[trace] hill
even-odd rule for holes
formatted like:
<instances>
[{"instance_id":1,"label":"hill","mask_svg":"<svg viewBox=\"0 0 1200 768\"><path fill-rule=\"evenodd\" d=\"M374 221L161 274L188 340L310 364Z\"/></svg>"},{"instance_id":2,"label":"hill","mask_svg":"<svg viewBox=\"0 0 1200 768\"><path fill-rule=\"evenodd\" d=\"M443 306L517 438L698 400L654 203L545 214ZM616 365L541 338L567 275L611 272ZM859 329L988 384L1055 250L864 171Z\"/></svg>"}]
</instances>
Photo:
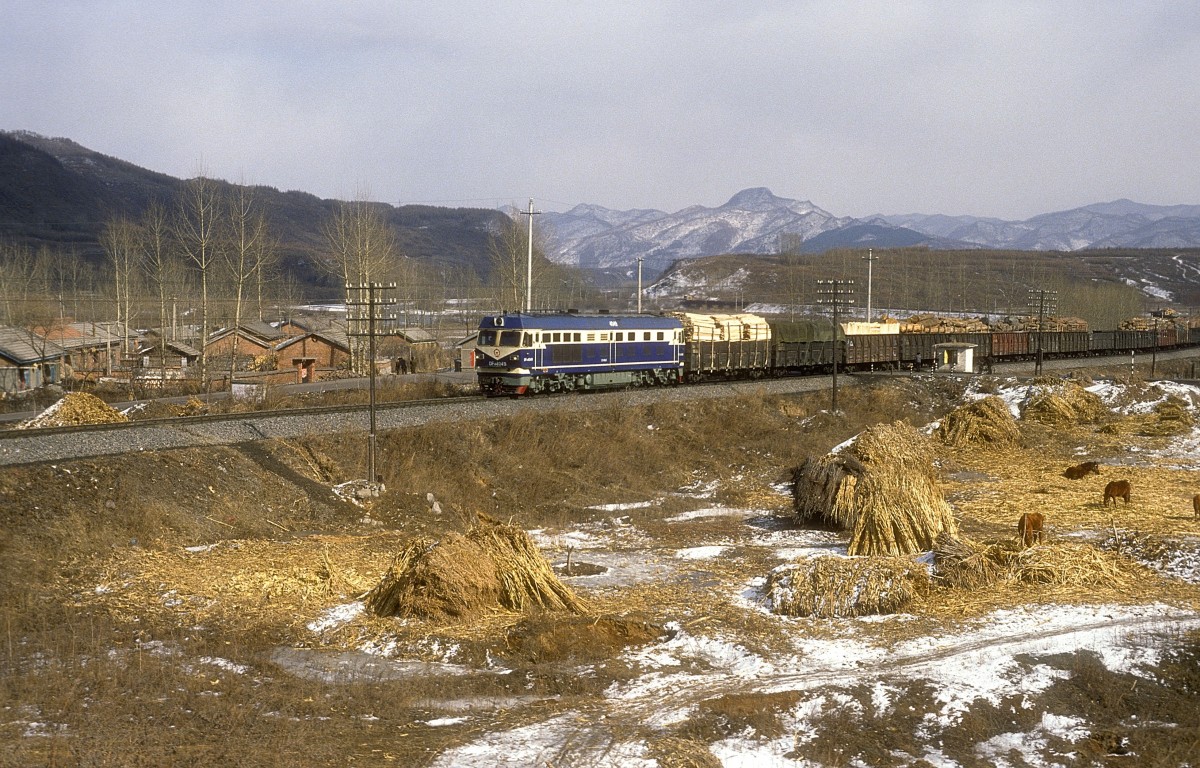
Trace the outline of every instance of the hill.
<instances>
[{"instance_id":1,"label":"hill","mask_svg":"<svg viewBox=\"0 0 1200 768\"><path fill-rule=\"evenodd\" d=\"M92 151L66 138L50 138L27 132L0 132L0 238L16 243L69 248L83 259L95 261L102 257L98 236L104 225L116 215L139 219L153 200L171 206L185 181ZM465 269L483 278L487 273L487 242L490 229L504 221L504 214L494 210L424 206L394 206L378 203L394 230L400 250L407 257L440 268ZM303 284L317 289L330 281L318 264L326 248L322 228L336 208L337 202L298 191L283 191L267 186L254 186L255 194L264 206L281 251L281 263Z\"/></svg>"}]
</instances>

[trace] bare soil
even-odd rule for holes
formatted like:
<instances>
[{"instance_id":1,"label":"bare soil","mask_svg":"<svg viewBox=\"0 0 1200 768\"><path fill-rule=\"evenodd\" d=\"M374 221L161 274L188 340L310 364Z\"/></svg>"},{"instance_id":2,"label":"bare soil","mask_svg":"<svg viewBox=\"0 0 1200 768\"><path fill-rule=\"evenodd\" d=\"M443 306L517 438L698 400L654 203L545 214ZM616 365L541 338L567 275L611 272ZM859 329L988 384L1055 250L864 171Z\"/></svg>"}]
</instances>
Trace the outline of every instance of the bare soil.
<instances>
[{"instance_id":1,"label":"bare soil","mask_svg":"<svg viewBox=\"0 0 1200 768\"><path fill-rule=\"evenodd\" d=\"M255 765L428 765L446 750L479 737L480 719L453 720L462 711L487 711L489 730L532 724L560 712L597 711L605 689L643 674L626 653L686 631L716 631L764 652L787 645L787 632L773 617L731 602L727 595L780 563L776 543L789 532L791 500L784 485L804 456L822 454L869 424L901 418L922 426L959 402L961 385L950 379L901 378L857 390L840 415L827 413L828 393L585 411L555 410L490 422L407 430L380 436L384 495L365 504L341 498L332 489L364 473L365 437L338 435L13 468L0 473L0 764L181 765L220 763ZM1132 431L1022 426L1022 445L1006 451L944 451L945 490L967 534L982 539L1013 536L1018 514L1034 508L1048 515L1050 542L1068 537L1098 541L1117 529L1138 532L1144 541L1200 534L1189 508L1194 472L1149 461L1126 462ZM556 571L595 606L589 617L496 610L467 623L401 620L360 615L329 622L331 612L355 603L377 582L401 547L415 537L466 531L482 513L540 532ZM1164 662L1177 676L1131 694L1130 681L1078 658L1059 660L1077 673L1045 695L1082 702L1108 730L1082 751L1095 760L1157 737L1161 754L1179 756L1196 738L1196 641L1185 641ZM1005 585L983 592L935 590L912 609L914 620L887 628L894 641L941 631L998 607L1046 602L1162 602L1198 608L1200 590L1144 568L1139 592ZM613 723L645 741L661 766L718 765L707 745L750 728L763 735L786 733L785 712L797 695L719 688L698 693L694 717L670 732L640 732L637 722ZM796 755L826 764L902 765L922 712L937 707L932 692L915 685L904 698L914 722L831 722ZM973 713L946 752L969 756L974 736L1014 727L1003 703ZM1099 487L1117 475L1134 483L1134 504L1102 507ZM1129 725L1129 709L1154 705L1156 719L1181 726L1152 733ZM1101 476L1068 482L1059 473L1082 456L1104 462ZM601 532L611 544L604 550L579 550L570 533ZM706 504L755 514L687 516L707 488ZM678 553L709 543L727 548L718 558L690 560ZM869 698L870 690L850 687L844 695ZM837 633L837 627L813 625L807 631ZM1161 438L1144 438L1144 457Z\"/></svg>"}]
</instances>

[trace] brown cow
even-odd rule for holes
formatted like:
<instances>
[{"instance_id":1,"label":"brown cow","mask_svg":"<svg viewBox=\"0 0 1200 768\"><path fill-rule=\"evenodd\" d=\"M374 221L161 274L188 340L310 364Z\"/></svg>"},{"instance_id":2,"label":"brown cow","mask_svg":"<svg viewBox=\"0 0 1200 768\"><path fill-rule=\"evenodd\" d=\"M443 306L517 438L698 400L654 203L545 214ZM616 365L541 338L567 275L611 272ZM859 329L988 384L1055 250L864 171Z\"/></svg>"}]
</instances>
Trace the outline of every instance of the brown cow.
<instances>
[{"instance_id":1,"label":"brown cow","mask_svg":"<svg viewBox=\"0 0 1200 768\"><path fill-rule=\"evenodd\" d=\"M1099 463L1094 461L1088 461L1068 468L1061 474L1068 479L1076 480L1084 478L1087 474L1100 474Z\"/></svg>"},{"instance_id":2,"label":"brown cow","mask_svg":"<svg viewBox=\"0 0 1200 768\"><path fill-rule=\"evenodd\" d=\"M1111 498L1115 506L1117 498L1123 498L1126 504L1130 503L1131 493L1131 487L1129 481L1126 480L1110 481L1105 487L1103 503L1105 506Z\"/></svg>"},{"instance_id":3,"label":"brown cow","mask_svg":"<svg viewBox=\"0 0 1200 768\"><path fill-rule=\"evenodd\" d=\"M1018 524L1018 534L1025 547L1030 547L1036 542L1041 544L1042 538L1042 529L1044 520L1044 516L1040 513L1032 512L1034 513L1023 513L1020 517Z\"/></svg>"},{"instance_id":4,"label":"brown cow","mask_svg":"<svg viewBox=\"0 0 1200 768\"><path fill-rule=\"evenodd\" d=\"M1194 515L1200 519L1200 494L1193 495L1193 503Z\"/></svg>"}]
</instances>

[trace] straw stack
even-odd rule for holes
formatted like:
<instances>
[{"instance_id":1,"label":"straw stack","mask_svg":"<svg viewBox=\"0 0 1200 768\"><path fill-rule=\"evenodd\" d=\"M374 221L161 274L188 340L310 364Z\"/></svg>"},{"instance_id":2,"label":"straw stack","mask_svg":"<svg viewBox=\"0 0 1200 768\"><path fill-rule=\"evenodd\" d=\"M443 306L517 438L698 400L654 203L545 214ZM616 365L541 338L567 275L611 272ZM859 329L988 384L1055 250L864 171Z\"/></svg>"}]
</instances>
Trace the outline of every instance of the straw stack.
<instances>
[{"instance_id":1,"label":"straw stack","mask_svg":"<svg viewBox=\"0 0 1200 768\"><path fill-rule=\"evenodd\" d=\"M993 395L957 408L942 419L937 432L938 437L947 445L960 448L976 445L986 445L999 447L1010 446L1016 443L1020 436L1019 430L1008 406L1001 398Z\"/></svg>"},{"instance_id":2,"label":"straw stack","mask_svg":"<svg viewBox=\"0 0 1200 768\"><path fill-rule=\"evenodd\" d=\"M957 588L978 589L995 583L1003 577L1002 557L1000 553L1001 544L981 544L966 537L944 534L938 537L934 550L935 576L940 583Z\"/></svg>"},{"instance_id":3,"label":"straw stack","mask_svg":"<svg viewBox=\"0 0 1200 768\"><path fill-rule=\"evenodd\" d=\"M450 533L441 540L416 539L400 551L381 580L365 597L368 608L377 615L439 619L465 619L484 611L502 608L518 611L535 608L583 613L587 606L559 580L528 534L516 526L489 520L482 520L465 535Z\"/></svg>"},{"instance_id":4,"label":"straw stack","mask_svg":"<svg viewBox=\"0 0 1200 768\"><path fill-rule=\"evenodd\" d=\"M71 426L80 425L125 422L129 420L126 416L92 394L73 392L68 394L47 408L37 416L18 425L18 429Z\"/></svg>"},{"instance_id":5,"label":"straw stack","mask_svg":"<svg viewBox=\"0 0 1200 768\"><path fill-rule=\"evenodd\" d=\"M943 531L956 532L956 525L949 506L942 496L933 462L935 452L931 442L910 425L900 421L868 428L845 450L815 460L810 457L793 473L795 514L798 524L830 527L852 531L848 549L850 555L911 554L932 549L935 540Z\"/></svg>"},{"instance_id":6,"label":"straw stack","mask_svg":"<svg viewBox=\"0 0 1200 768\"><path fill-rule=\"evenodd\" d=\"M1072 381L1055 381L1052 385L1038 386L1026 402L1022 410L1023 418L1051 425L1063 425L1081 423L1094 423L1111 414L1099 397Z\"/></svg>"},{"instance_id":7,"label":"straw stack","mask_svg":"<svg viewBox=\"0 0 1200 768\"><path fill-rule=\"evenodd\" d=\"M1186 402L1177 396L1171 395L1155 406L1155 420L1142 429L1142 434L1153 436L1170 436L1190 431L1194 425L1194 420Z\"/></svg>"},{"instance_id":8,"label":"straw stack","mask_svg":"<svg viewBox=\"0 0 1200 768\"><path fill-rule=\"evenodd\" d=\"M850 557L824 556L774 569L768 579L767 589L773 612L781 615L824 618L887 614L902 610L927 587L929 578L927 568L907 557Z\"/></svg>"},{"instance_id":9,"label":"straw stack","mask_svg":"<svg viewBox=\"0 0 1200 768\"><path fill-rule=\"evenodd\" d=\"M1071 587L1103 586L1114 587L1133 584L1136 578L1126 562L1117 555L1100 550L1090 545L1065 542L1022 547L1014 539L981 543L964 538L945 536L938 539L934 554L934 573L938 582L955 588L978 589L1002 582Z\"/></svg>"}]
</instances>

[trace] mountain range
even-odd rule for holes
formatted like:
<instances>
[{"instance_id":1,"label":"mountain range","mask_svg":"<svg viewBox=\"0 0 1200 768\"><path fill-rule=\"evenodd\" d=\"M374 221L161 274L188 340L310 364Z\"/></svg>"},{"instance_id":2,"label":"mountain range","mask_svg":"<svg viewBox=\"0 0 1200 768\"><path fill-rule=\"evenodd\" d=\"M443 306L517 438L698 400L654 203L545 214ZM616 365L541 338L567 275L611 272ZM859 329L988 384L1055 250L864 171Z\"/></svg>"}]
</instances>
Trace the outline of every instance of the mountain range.
<instances>
[{"instance_id":1,"label":"mountain range","mask_svg":"<svg viewBox=\"0 0 1200 768\"><path fill-rule=\"evenodd\" d=\"M138 221L153 200L171 208L185 181L96 152L66 138L50 138L26 131L0 131L0 244L9 242L39 247L45 245L97 263L103 259L98 234L117 215ZM440 271L475 271L480 278L486 275L489 232L505 219L499 210L416 205L398 206L376 203L396 235L397 247L406 257L421 261ZM323 229L337 208L337 202L300 191L283 191L267 186L253 186L254 197L266 212L274 237L278 240L282 267L307 289L312 297L341 294L340 280L323 262L329 247Z\"/></svg>"},{"instance_id":2,"label":"mountain range","mask_svg":"<svg viewBox=\"0 0 1200 768\"><path fill-rule=\"evenodd\" d=\"M719 207L691 206L673 213L650 209L615 210L583 203L565 212L546 212L536 224L546 226L549 259L596 273L631 273L639 258L649 281L683 259L732 254L817 253L837 248L878 248L923 247L933 250L985 249L1071 251L1102 249L1171 249L1200 247L1200 205L1156 206L1121 200L1036 216L1023 221L935 214L877 215L861 218L837 216L810 202L777 197L768 188L743 189ZM97 234L114 215L139 218L151 200L169 202L185 182L94 151L66 138L50 138L26 131L0 131L0 240L68 248L86 258L101 259ZM500 210L378 204L396 233L403 254L443 269L469 269L485 280L489 270L489 235L504 218ZM319 266L326 248L322 229L338 203L306 193L259 186L254 189L268 210L283 252L285 266L305 285L329 284L329 272Z\"/></svg>"},{"instance_id":3,"label":"mountain range","mask_svg":"<svg viewBox=\"0 0 1200 768\"><path fill-rule=\"evenodd\" d=\"M793 249L810 254L837 248L875 248L920 247L960 250L983 249L1062 251L1113 248L1186 248L1200 246L1200 205L1156 206L1121 200L1036 216L1023 221L935 214L877 215L864 218L838 217L809 202L776 197L768 188L743 189L719 207L690 206L675 213L644 209L617 211L594 205L579 205L563 213L549 213L545 218L551 229L552 260L589 269L629 268L639 257L650 274L659 274L679 259L735 253L768 254Z\"/></svg>"}]
</instances>

